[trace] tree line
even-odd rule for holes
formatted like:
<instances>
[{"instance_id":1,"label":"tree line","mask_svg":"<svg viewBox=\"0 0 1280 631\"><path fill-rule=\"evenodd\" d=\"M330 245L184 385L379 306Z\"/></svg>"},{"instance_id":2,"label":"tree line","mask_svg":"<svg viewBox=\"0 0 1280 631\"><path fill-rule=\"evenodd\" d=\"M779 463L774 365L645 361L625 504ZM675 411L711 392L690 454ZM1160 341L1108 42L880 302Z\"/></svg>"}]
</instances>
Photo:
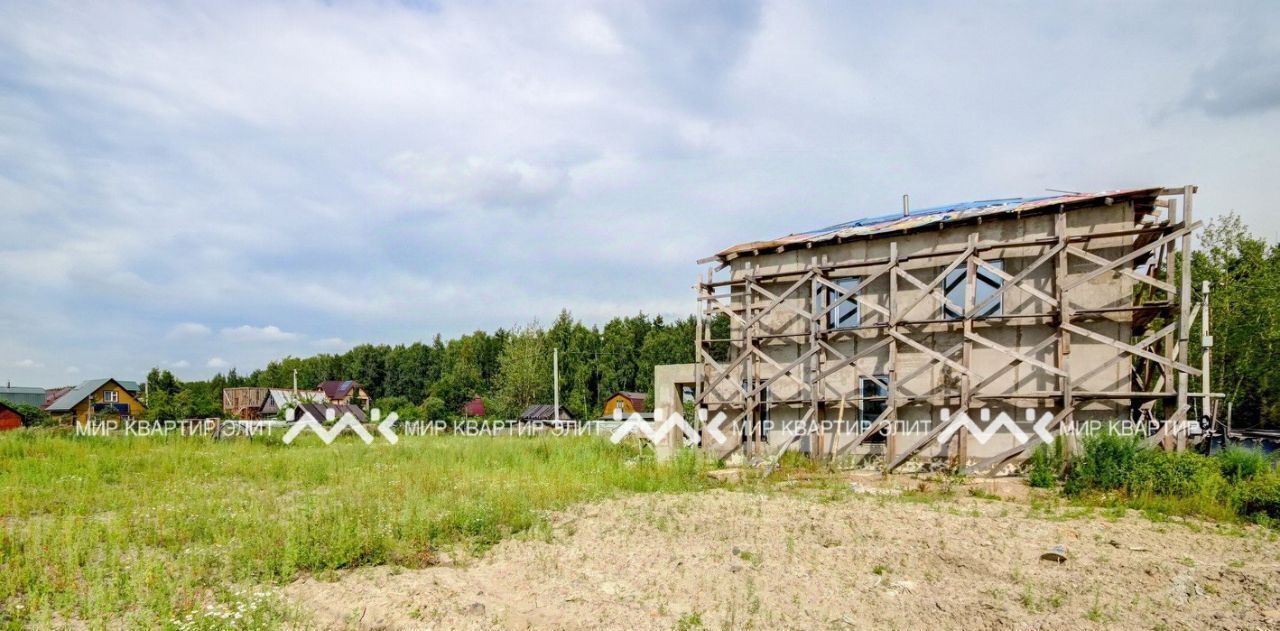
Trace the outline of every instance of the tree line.
<instances>
[{"instance_id":1,"label":"tree line","mask_svg":"<svg viewBox=\"0 0 1280 631\"><path fill-rule=\"evenodd\" d=\"M558 350L561 404L578 419L600 417L604 400L617 391L634 391L652 394L654 365L694 362L696 319L692 316L675 319L640 314L613 318L601 326L588 326L564 309L548 328L536 323L488 332L481 330L446 340L437 334L431 341L397 345L361 344L344 353L282 358L243 377L233 370L204 382L180 382L168 371L154 368L147 378L149 389L148 416L154 418L196 418L221 414L221 389L244 386L292 388L295 369L299 388L309 389L326 380L353 380L361 383L382 412L397 411L401 417L437 419L461 416L463 406L475 396L483 398L489 416L513 418L532 403L552 403L553 349Z\"/></svg>"}]
</instances>

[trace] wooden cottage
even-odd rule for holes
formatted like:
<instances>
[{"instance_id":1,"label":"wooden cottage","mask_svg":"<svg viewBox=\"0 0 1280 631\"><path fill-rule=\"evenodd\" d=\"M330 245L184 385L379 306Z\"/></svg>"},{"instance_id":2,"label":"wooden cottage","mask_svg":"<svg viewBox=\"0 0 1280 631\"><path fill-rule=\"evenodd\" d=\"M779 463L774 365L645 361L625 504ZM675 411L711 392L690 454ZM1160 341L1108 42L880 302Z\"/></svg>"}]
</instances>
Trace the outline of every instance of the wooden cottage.
<instances>
[{"instance_id":1,"label":"wooden cottage","mask_svg":"<svg viewBox=\"0 0 1280 631\"><path fill-rule=\"evenodd\" d=\"M642 413L647 412L647 394L643 393L621 391L613 394L604 402L602 416L607 418L612 417L620 410L624 417L629 416L634 413Z\"/></svg>"},{"instance_id":2,"label":"wooden cottage","mask_svg":"<svg viewBox=\"0 0 1280 631\"><path fill-rule=\"evenodd\" d=\"M60 397L46 409L54 417L69 417L77 423L84 423L94 419L120 419L127 420L142 417L145 407L134 394L137 390L137 384L133 382L121 382L109 377L84 382Z\"/></svg>"},{"instance_id":3,"label":"wooden cottage","mask_svg":"<svg viewBox=\"0 0 1280 631\"><path fill-rule=\"evenodd\" d=\"M24 424L24 419L17 411L2 401L0 401L0 431L11 430L21 428Z\"/></svg>"},{"instance_id":4,"label":"wooden cottage","mask_svg":"<svg viewBox=\"0 0 1280 631\"><path fill-rule=\"evenodd\" d=\"M368 409L370 398L367 392L359 382L348 380L342 381L336 380L322 381L315 389L324 393L329 403L336 404L352 404Z\"/></svg>"}]
</instances>

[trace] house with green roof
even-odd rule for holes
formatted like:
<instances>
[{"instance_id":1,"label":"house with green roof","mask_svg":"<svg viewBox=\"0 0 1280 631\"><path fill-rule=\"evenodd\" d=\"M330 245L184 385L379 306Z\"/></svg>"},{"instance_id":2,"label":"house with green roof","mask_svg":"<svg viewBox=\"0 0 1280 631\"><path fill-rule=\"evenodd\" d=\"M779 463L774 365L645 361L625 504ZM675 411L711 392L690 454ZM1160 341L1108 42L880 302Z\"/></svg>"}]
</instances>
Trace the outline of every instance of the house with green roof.
<instances>
[{"instance_id":1,"label":"house with green roof","mask_svg":"<svg viewBox=\"0 0 1280 631\"><path fill-rule=\"evenodd\" d=\"M51 415L61 418L71 418L77 423L85 423L93 419L111 418L130 419L141 417L145 411L145 407L136 396L137 388L136 382L123 382L110 378L102 378L83 382L60 397L46 409ZM130 384L133 389L128 388L125 384Z\"/></svg>"},{"instance_id":2,"label":"house with green roof","mask_svg":"<svg viewBox=\"0 0 1280 631\"><path fill-rule=\"evenodd\" d=\"M45 395L45 389L36 387L17 387L8 384L0 389L0 400L11 405L30 405L38 407L44 405Z\"/></svg>"}]
</instances>

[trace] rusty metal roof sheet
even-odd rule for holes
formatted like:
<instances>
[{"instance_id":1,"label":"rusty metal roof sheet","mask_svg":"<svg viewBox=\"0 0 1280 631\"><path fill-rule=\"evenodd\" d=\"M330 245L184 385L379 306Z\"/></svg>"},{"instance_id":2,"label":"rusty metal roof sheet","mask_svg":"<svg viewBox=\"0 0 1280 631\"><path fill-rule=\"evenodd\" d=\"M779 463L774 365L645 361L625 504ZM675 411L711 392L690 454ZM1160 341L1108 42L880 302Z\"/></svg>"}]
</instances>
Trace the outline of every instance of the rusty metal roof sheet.
<instances>
[{"instance_id":1,"label":"rusty metal roof sheet","mask_svg":"<svg viewBox=\"0 0 1280 631\"><path fill-rule=\"evenodd\" d=\"M755 254L759 251L786 249L832 241L874 237L889 234L898 234L995 215L1016 215L1059 206L1078 208L1093 205L1101 201L1148 197L1153 199L1162 193L1163 187L1156 187L1091 193L1075 193L1050 196L1005 198L966 202L915 210L904 216L901 212L864 218L815 230L787 235L776 239L743 243L725 249L708 259L726 261L744 254Z\"/></svg>"}]
</instances>

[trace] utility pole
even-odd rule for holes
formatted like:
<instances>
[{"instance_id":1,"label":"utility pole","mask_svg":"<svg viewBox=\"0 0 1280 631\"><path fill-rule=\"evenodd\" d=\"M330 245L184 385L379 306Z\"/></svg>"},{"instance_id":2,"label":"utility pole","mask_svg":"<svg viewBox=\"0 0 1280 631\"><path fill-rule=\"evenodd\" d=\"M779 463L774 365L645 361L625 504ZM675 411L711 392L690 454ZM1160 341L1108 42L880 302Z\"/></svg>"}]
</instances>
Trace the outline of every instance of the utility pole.
<instances>
[{"instance_id":1,"label":"utility pole","mask_svg":"<svg viewBox=\"0 0 1280 631\"><path fill-rule=\"evenodd\" d=\"M298 369L293 369L292 373L293 379L293 393L295 400L298 396L299 392L297 379L298 373Z\"/></svg>"},{"instance_id":2,"label":"utility pole","mask_svg":"<svg viewBox=\"0 0 1280 631\"><path fill-rule=\"evenodd\" d=\"M559 383L558 360L558 347L553 349L553 417L555 425L559 425Z\"/></svg>"},{"instance_id":3,"label":"utility pole","mask_svg":"<svg viewBox=\"0 0 1280 631\"><path fill-rule=\"evenodd\" d=\"M1217 407L1213 404L1211 382L1212 352L1214 341L1210 333L1210 305L1209 296L1211 284L1208 280L1202 282L1201 310L1202 372L1201 378L1202 384L1202 414L1209 416L1211 420L1216 420L1216 413Z\"/></svg>"}]
</instances>

